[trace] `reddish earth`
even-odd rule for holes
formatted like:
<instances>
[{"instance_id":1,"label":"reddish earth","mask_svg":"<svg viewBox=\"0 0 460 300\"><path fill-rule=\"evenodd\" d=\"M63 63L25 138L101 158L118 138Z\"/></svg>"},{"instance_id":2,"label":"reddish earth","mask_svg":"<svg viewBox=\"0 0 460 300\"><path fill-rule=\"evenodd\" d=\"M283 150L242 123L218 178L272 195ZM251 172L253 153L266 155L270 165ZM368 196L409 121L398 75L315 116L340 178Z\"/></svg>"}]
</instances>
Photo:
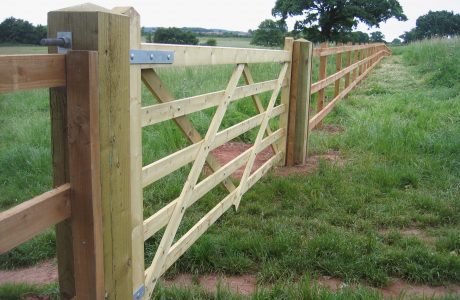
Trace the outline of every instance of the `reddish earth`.
<instances>
[{"instance_id":1,"label":"reddish earth","mask_svg":"<svg viewBox=\"0 0 460 300\"><path fill-rule=\"evenodd\" d=\"M326 124L321 127L317 127L312 130L315 131L321 131L326 132L331 134L335 134L343 132L345 130L344 127L337 125L330 124Z\"/></svg>"},{"instance_id":2,"label":"reddish earth","mask_svg":"<svg viewBox=\"0 0 460 300\"><path fill-rule=\"evenodd\" d=\"M406 237L416 237L423 241L424 242L429 245L434 245L435 241L434 237L430 236L425 232L418 228L411 227L407 228L396 230L398 232L403 236ZM392 230L388 229L382 229L378 231L380 232L379 233L384 235L388 235Z\"/></svg>"},{"instance_id":3,"label":"reddish earth","mask_svg":"<svg viewBox=\"0 0 460 300\"><path fill-rule=\"evenodd\" d=\"M226 276L214 274L196 276L189 274L179 274L173 278L165 279L164 282L167 287L171 286L186 287L194 284L198 284L208 291L212 293L216 292L218 284L222 287L227 288L231 291L243 295L251 295L257 289L257 282L256 275L249 274L240 276ZM43 284L53 283L57 281L57 269L55 261L51 260L37 265L33 267L11 271L0 271L0 285L4 283L16 283ZM420 297L440 297L448 295L460 295L460 285L441 286L435 287L424 285L413 285L400 280L394 280L388 287L376 289L386 298L398 296L411 297L415 296ZM334 278L327 276L320 276L315 281L318 285L329 289L334 292L348 285L340 279ZM48 300L49 296L35 296L31 295L24 298L27 300Z\"/></svg>"},{"instance_id":4,"label":"reddish earth","mask_svg":"<svg viewBox=\"0 0 460 300\"><path fill-rule=\"evenodd\" d=\"M58 277L57 270L57 266L55 260L50 260L41 263L29 268L13 270L0 270L0 284L7 283L21 283L25 282L31 284L48 284L57 281Z\"/></svg>"}]
</instances>

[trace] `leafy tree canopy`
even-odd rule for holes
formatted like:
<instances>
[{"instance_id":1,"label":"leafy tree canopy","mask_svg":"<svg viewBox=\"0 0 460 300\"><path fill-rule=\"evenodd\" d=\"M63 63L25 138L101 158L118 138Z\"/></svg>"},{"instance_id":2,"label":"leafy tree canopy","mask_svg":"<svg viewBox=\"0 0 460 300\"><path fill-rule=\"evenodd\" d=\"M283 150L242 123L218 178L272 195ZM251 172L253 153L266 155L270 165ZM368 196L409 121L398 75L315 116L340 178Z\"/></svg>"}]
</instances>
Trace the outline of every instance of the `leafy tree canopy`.
<instances>
[{"instance_id":1,"label":"leafy tree canopy","mask_svg":"<svg viewBox=\"0 0 460 300\"><path fill-rule=\"evenodd\" d=\"M337 41L345 32L350 32L361 22L371 27L379 27L380 22L384 22L393 17L401 21L406 21L407 17L404 14L401 6L397 0L277 0L271 13L276 17L280 17L283 22L289 17L298 16L304 17L304 19L296 22L295 29L301 31L307 28L319 30L322 41L323 40Z\"/></svg>"},{"instance_id":2,"label":"leafy tree canopy","mask_svg":"<svg viewBox=\"0 0 460 300\"><path fill-rule=\"evenodd\" d=\"M171 27L169 28L158 28L155 32L154 39L153 37L153 42L157 43L174 44L182 44L197 45L199 41L195 34L190 31L184 31L179 28Z\"/></svg>"},{"instance_id":3,"label":"leafy tree canopy","mask_svg":"<svg viewBox=\"0 0 460 300\"><path fill-rule=\"evenodd\" d=\"M13 17L11 17L4 20L0 25L0 43L10 43L33 44L39 44L40 40L46 37L47 33L47 28L41 25L35 26L29 22L21 19L17 19Z\"/></svg>"},{"instance_id":4,"label":"leafy tree canopy","mask_svg":"<svg viewBox=\"0 0 460 300\"><path fill-rule=\"evenodd\" d=\"M456 14L444 10L442 11L430 11L426 14L419 17L416 22L416 27L400 36L400 38L404 40L404 43L408 43L410 42L427 38L438 37L445 37L457 35L460 35L460 14Z\"/></svg>"},{"instance_id":5,"label":"leafy tree canopy","mask_svg":"<svg viewBox=\"0 0 460 300\"><path fill-rule=\"evenodd\" d=\"M377 32L372 32L370 36L370 41L374 43L378 43L385 42L385 36L379 31L375 31Z\"/></svg>"},{"instance_id":6,"label":"leafy tree canopy","mask_svg":"<svg viewBox=\"0 0 460 300\"><path fill-rule=\"evenodd\" d=\"M267 20L262 21L257 30L253 31L253 36L251 42L251 44L269 47L279 46L283 44L283 40L286 33L287 29L284 22L280 23L269 19L265 19Z\"/></svg>"},{"instance_id":7,"label":"leafy tree canopy","mask_svg":"<svg viewBox=\"0 0 460 300\"><path fill-rule=\"evenodd\" d=\"M460 35L460 14L456 14L444 10L442 11L430 11L425 15L418 18L416 22L416 30L418 31L419 37L425 38L436 37L443 37L456 35Z\"/></svg>"}]
</instances>

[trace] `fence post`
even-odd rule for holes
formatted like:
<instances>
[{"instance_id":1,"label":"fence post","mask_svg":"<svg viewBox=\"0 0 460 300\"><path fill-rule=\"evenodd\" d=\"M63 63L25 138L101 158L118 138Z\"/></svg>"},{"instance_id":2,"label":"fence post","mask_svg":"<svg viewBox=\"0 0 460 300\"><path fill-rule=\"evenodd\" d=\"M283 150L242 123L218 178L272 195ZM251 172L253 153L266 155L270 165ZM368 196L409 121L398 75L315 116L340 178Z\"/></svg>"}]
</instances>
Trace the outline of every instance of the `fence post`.
<instances>
[{"instance_id":1,"label":"fence post","mask_svg":"<svg viewBox=\"0 0 460 300\"><path fill-rule=\"evenodd\" d=\"M327 56L321 56L320 59L319 72L319 76L318 81L325 79L327 76ZM324 106L325 94L325 88L322 88L318 93L317 108L317 113L321 112ZM325 42L321 44L321 48L328 48L328 44L329 43ZM321 120L316 127L321 128L323 124Z\"/></svg>"},{"instance_id":2,"label":"fence post","mask_svg":"<svg viewBox=\"0 0 460 300\"><path fill-rule=\"evenodd\" d=\"M336 59L336 72L340 72L342 69L342 53L338 53ZM340 92L340 86L341 78L338 78L335 83L334 98L338 96ZM339 47L343 46L343 43L339 43L335 46Z\"/></svg>"},{"instance_id":3,"label":"fence post","mask_svg":"<svg viewBox=\"0 0 460 300\"><path fill-rule=\"evenodd\" d=\"M67 107L68 125L69 159L69 172L71 191L71 201L72 213L71 217L73 241L75 289L77 299L104 299L104 273L102 241L102 226L100 178L99 113L97 66L97 51L70 51L66 57L67 77L67 91L68 103Z\"/></svg>"},{"instance_id":4,"label":"fence post","mask_svg":"<svg viewBox=\"0 0 460 300\"><path fill-rule=\"evenodd\" d=\"M351 51L347 51L346 58L346 68L350 67L351 63L351 59L352 51L350 50ZM345 90L350 84L351 72L348 72L346 76L345 77ZM350 42L346 45L349 47L351 47L352 43Z\"/></svg>"},{"instance_id":5,"label":"fence post","mask_svg":"<svg viewBox=\"0 0 460 300\"><path fill-rule=\"evenodd\" d=\"M285 129L286 133L283 138L281 138L278 144L278 149L283 149L284 153L283 157L279 163L279 166L285 166L286 162L287 138L288 123L289 111L290 87L291 81L291 77L292 62L288 69L286 75L286 81L288 84L283 87L281 91L281 104L284 104L286 107L286 111L280 115L280 123L279 127ZM284 50L292 53L293 47L294 39L290 37L286 37L284 43Z\"/></svg>"},{"instance_id":6,"label":"fence post","mask_svg":"<svg viewBox=\"0 0 460 300\"><path fill-rule=\"evenodd\" d=\"M301 39L294 41L293 48L291 78L289 108L288 139L286 153L286 165L291 166L298 164L305 164L306 162L308 140L309 128L309 110L311 94L310 90L311 86L311 79L312 57L313 46L311 42Z\"/></svg>"},{"instance_id":7,"label":"fence post","mask_svg":"<svg viewBox=\"0 0 460 300\"><path fill-rule=\"evenodd\" d=\"M130 143L129 100L130 96L129 67L129 18L106 9L90 4L85 4L48 13L48 28L50 37L56 37L57 32L72 32L72 49L77 50L93 50L98 52L99 104L100 154L101 186L101 195L103 220L104 282L107 299L132 299L132 260L131 225L131 216Z\"/></svg>"}]
</instances>

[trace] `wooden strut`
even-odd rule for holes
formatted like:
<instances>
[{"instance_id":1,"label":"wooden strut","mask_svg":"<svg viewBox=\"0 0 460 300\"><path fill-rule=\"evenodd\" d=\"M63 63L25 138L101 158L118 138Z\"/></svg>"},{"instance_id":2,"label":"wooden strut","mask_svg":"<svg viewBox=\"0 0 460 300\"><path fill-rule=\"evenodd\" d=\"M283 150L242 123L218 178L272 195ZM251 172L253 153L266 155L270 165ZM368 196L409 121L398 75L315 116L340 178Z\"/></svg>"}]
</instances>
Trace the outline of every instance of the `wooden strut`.
<instances>
[{"instance_id":1,"label":"wooden strut","mask_svg":"<svg viewBox=\"0 0 460 300\"><path fill-rule=\"evenodd\" d=\"M142 80L147 87L159 102L164 103L168 103L174 101L175 99L163 83L158 75L154 69L145 69L141 71ZM202 137L198 131L194 127L192 123L187 116L181 116L173 119L178 126L187 138L191 143L197 143L202 141ZM217 171L221 166L215 157L210 152L206 159L207 164L213 172ZM230 178L228 178L223 181L223 184L228 191L231 192L236 188Z\"/></svg>"},{"instance_id":2,"label":"wooden strut","mask_svg":"<svg viewBox=\"0 0 460 300\"><path fill-rule=\"evenodd\" d=\"M229 104L229 100L234 92L245 67L245 64L238 64L235 68L233 73L227 86L226 91L215 113L202 144L201 145L198 154L185 183L183 189L172 214L170 221L167 226L150 268L146 272L146 279L145 281L148 299L150 298L160 275L163 267L165 263L166 257L170 249L178 228L183 217L188 203L193 195L198 179L207 157L210 151L210 147L214 141L219 128Z\"/></svg>"}]
</instances>

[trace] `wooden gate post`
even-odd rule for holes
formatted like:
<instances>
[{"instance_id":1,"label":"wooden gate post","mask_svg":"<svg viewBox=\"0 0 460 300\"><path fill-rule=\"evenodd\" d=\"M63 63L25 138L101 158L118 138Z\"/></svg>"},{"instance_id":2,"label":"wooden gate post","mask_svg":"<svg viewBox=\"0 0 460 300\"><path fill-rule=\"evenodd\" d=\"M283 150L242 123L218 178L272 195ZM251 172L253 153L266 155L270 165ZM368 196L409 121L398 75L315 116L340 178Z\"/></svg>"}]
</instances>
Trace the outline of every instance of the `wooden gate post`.
<instances>
[{"instance_id":1,"label":"wooden gate post","mask_svg":"<svg viewBox=\"0 0 460 300\"><path fill-rule=\"evenodd\" d=\"M72 32L72 50L93 50L98 52L99 74L99 111L101 194L103 226L104 280L106 299L132 299L132 269L131 216L130 143L130 118L129 114L130 96L129 32L129 18L109 10L90 4L85 4L48 13L48 31L49 37L56 38L58 32ZM70 262L58 254L59 263L59 273L64 274ZM62 241L58 235L57 243L62 245L60 252L71 251L71 245ZM61 287L72 286L71 278L60 280ZM58 102L60 97L65 100L65 93L54 97L54 102ZM69 297L72 291L60 290ZM55 48L51 47L50 52L56 52Z\"/></svg>"},{"instance_id":2,"label":"wooden gate post","mask_svg":"<svg viewBox=\"0 0 460 300\"><path fill-rule=\"evenodd\" d=\"M309 110L311 94L310 92L311 84L312 53L313 49L312 42L301 39L294 41L292 62L290 94L289 108L288 139L286 153L286 165L291 166L298 164L305 164L306 162L309 128Z\"/></svg>"}]
</instances>

